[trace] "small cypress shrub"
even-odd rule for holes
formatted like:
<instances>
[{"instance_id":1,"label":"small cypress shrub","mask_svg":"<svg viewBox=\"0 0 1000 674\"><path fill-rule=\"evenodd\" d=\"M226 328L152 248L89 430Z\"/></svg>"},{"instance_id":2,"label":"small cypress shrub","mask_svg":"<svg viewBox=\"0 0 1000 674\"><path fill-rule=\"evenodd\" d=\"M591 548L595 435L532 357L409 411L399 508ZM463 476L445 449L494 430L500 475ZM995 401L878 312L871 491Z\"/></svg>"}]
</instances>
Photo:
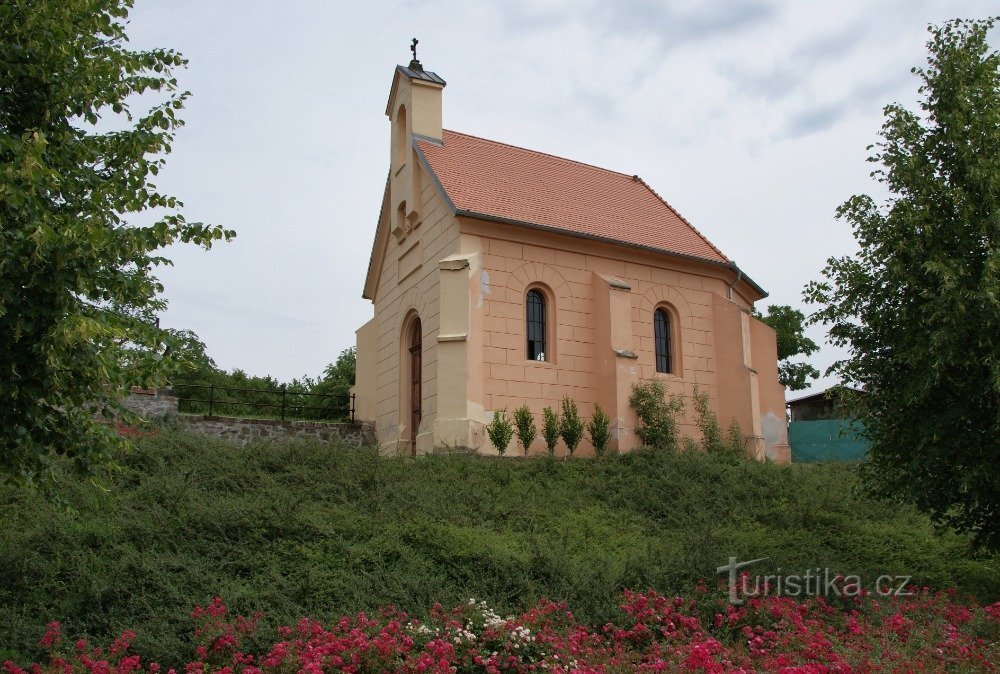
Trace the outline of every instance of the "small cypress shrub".
<instances>
[{"instance_id":1,"label":"small cypress shrub","mask_svg":"<svg viewBox=\"0 0 1000 674\"><path fill-rule=\"evenodd\" d=\"M487 427L487 433L490 440L501 456L504 455L514 434L514 428L507 416L506 408L495 410L493 414L493 420Z\"/></svg>"},{"instance_id":2,"label":"small cypress shrub","mask_svg":"<svg viewBox=\"0 0 1000 674\"><path fill-rule=\"evenodd\" d=\"M661 381L654 379L633 384L632 392L628 402L639 418L640 424L636 429L636 433L645 446L652 449L673 451L677 449L679 441L676 416L683 410L684 402L680 396L672 396L666 399L664 386Z\"/></svg>"},{"instance_id":3,"label":"small cypress shrub","mask_svg":"<svg viewBox=\"0 0 1000 674\"><path fill-rule=\"evenodd\" d=\"M556 446L560 436L561 430L559 417L551 407L546 406L543 411L543 435L549 456L554 456Z\"/></svg>"},{"instance_id":4,"label":"small cypress shrub","mask_svg":"<svg viewBox=\"0 0 1000 674\"><path fill-rule=\"evenodd\" d=\"M562 416L560 426L560 435L567 447L571 457L583 436L585 428L583 422L579 416L577 405L574 400L568 397L564 397L562 403Z\"/></svg>"},{"instance_id":5,"label":"small cypress shrub","mask_svg":"<svg viewBox=\"0 0 1000 674\"><path fill-rule=\"evenodd\" d=\"M532 412L526 405L523 405L514 411L514 421L517 436L524 450L525 455L527 456L529 449L537 434L537 430L534 422L534 418Z\"/></svg>"},{"instance_id":6,"label":"small cypress shrub","mask_svg":"<svg viewBox=\"0 0 1000 674\"><path fill-rule=\"evenodd\" d=\"M603 411L600 405L595 405L595 410L591 420L587 426L587 430L589 435L597 457L600 458L604 456L607 450L611 439L610 418Z\"/></svg>"}]
</instances>

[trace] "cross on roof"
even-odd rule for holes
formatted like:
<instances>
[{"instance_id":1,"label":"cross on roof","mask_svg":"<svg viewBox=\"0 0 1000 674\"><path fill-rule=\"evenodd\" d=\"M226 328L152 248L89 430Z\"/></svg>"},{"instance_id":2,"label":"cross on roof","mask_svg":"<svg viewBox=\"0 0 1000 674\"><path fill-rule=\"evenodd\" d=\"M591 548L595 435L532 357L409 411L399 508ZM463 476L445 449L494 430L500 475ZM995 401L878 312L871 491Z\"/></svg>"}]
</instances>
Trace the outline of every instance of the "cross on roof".
<instances>
[{"instance_id":1,"label":"cross on roof","mask_svg":"<svg viewBox=\"0 0 1000 674\"><path fill-rule=\"evenodd\" d=\"M418 39L414 37L411 44L410 49L413 55L413 57L409 65L411 69L422 71L423 70L422 65L417 58L417 49Z\"/></svg>"}]
</instances>

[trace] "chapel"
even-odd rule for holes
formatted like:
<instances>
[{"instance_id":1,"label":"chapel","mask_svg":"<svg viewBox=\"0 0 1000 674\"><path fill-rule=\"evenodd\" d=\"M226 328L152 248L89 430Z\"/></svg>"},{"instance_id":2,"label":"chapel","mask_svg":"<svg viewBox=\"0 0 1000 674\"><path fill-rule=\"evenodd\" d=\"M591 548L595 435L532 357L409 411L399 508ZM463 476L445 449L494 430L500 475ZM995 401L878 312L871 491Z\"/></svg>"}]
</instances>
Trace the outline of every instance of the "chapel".
<instances>
[{"instance_id":1,"label":"chapel","mask_svg":"<svg viewBox=\"0 0 1000 674\"><path fill-rule=\"evenodd\" d=\"M748 439L748 453L759 459L789 461L783 385L779 384L775 332L752 315L752 306L768 294L657 193L643 178L443 128L442 96L446 80L422 67L415 54L410 64L395 68L385 113L390 121L389 168L363 291L375 313L357 332L356 419L372 423L383 454L412 455L451 450L495 453L484 432L494 410L529 405L540 427L543 407L558 409L564 396L574 398L585 421L598 403L612 421L612 451L626 452L640 445L635 433L637 419L628 402L634 383L654 378L662 380L668 393L688 399L680 423L681 435L699 439L691 398L696 387L706 392L723 428L736 418ZM543 454L545 442L539 437L528 453ZM576 454L593 452L585 438ZM523 453L515 439L507 454Z\"/></svg>"}]
</instances>

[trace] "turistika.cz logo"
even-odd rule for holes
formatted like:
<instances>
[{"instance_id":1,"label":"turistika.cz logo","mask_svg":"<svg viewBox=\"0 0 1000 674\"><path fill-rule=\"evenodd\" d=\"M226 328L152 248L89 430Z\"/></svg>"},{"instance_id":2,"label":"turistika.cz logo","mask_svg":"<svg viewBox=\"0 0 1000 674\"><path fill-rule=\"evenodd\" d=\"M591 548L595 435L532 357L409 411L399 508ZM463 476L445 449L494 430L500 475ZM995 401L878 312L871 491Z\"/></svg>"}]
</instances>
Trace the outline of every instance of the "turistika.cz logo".
<instances>
[{"instance_id":1,"label":"turistika.cz logo","mask_svg":"<svg viewBox=\"0 0 1000 674\"><path fill-rule=\"evenodd\" d=\"M772 596L796 597L835 596L851 597L872 594L883 596L908 596L914 593L909 588L912 576L892 575L880 575L870 589L865 586L860 576L835 574L828 568L819 567L807 569L802 573L782 574L779 566L775 574L754 576L742 570L754 564L765 561L768 557L739 562L737 557L730 557L728 563L717 568L718 573L728 573L729 600L734 605L742 604L745 598Z\"/></svg>"}]
</instances>

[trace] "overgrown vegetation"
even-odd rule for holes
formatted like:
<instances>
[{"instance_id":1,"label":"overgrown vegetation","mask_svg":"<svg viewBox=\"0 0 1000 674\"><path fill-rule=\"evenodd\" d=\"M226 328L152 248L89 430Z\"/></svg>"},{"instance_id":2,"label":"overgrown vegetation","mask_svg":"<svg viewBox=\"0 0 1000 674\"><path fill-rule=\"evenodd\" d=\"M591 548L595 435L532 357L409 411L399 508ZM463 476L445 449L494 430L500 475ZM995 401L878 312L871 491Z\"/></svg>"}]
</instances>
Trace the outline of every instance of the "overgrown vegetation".
<instances>
[{"instance_id":1,"label":"overgrown vegetation","mask_svg":"<svg viewBox=\"0 0 1000 674\"><path fill-rule=\"evenodd\" d=\"M306 376L282 382L270 376L252 376L239 369L228 371L221 370L207 354L204 345L192 332L184 331L182 364L171 378L171 384L180 396L179 411L183 413L207 414L210 410L209 403L203 401L214 398L210 411L216 415L260 417L278 417L283 408L286 418L335 421L343 420L349 417L350 389L355 382L356 358L354 346L342 351L335 362L330 364L318 378ZM225 389L248 389L237 392ZM215 390L210 393L208 386L214 386Z\"/></svg>"},{"instance_id":2,"label":"overgrown vegetation","mask_svg":"<svg viewBox=\"0 0 1000 674\"><path fill-rule=\"evenodd\" d=\"M707 452L732 458L746 458L745 445L745 437L737 419L733 418L724 437L717 415L711 408L708 393L695 387L693 397L697 425L701 432L701 440L699 448Z\"/></svg>"},{"instance_id":3,"label":"overgrown vegetation","mask_svg":"<svg viewBox=\"0 0 1000 674\"><path fill-rule=\"evenodd\" d=\"M863 395L847 393L846 402L872 445L868 452L866 485L884 495L909 501L939 521L976 533L980 543L1000 550L1000 224L1000 52L991 46L989 36L997 19L981 21L954 20L930 29L927 66L913 70L919 81L919 110L913 111L896 104L885 106L885 121L869 161L877 165L872 175L891 196L883 205L868 195L853 196L836 213L851 225L859 249L856 254L829 259L822 279L807 286L804 298L818 307L810 320L829 326L829 340L849 355L829 368L848 386L865 390Z\"/></svg>"},{"instance_id":4,"label":"overgrown vegetation","mask_svg":"<svg viewBox=\"0 0 1000 674\"><path fill-rule=\"evenodd\" d=\"M840 573L913 575L916 582L973 593L983 601L995 601L1000 593L1000 558L970 553L968 537L936 530L912 508L855 495L854 469L847 465L779 465L724 461L703 453L637 452L596 461L498 461L460 454L384 460L371 450L352 451L310 443L259 443L244 448L201 437L171 432L140 440L137 451L119 457L121 471L104 477L105 489L65 479L60 494L69 508L54 505L40 494L0 487L0 659L28 662L42 655L35 645L48 620L61 620L67 633L107 642L125 628L137 630L136 651L161 662L184 662L190 654L190 607L220 594L240 613L266 612L261 634L273 643L273 625L292 623L303 616L326 620L390 604L420 615L436 602L454 606L480 597L504 613L530 608L540 596L567 601L579 619L594 626L619 618L615 606L622 588L655 588L663 593L691 595L698 578L714 581L716 568L734 554L743 559L770 558L752 569L764 573L827 566Z\"/></svg>"},{"instance_id":5,"label":"overgrown vegetation","mask_svg":"<svg viewBox=\"0 0 1000 674\"><path fill-rule=\"evenodd\" d=\"M174 74L188 62L172 49L129 50L126 31L132 0L6 0L0 4L0 376L0 473L7 479L29 482L49 478L49 466L61 456L72 458L77 472L86 473L107 460L118 438L100 420L124 413L119 403L133 385L161 385L174 365L168 349L176 343L174 332L160 328L154 317L167 306L154 270L170 263L163 250L174 244L191 243L207 249L216 241L233 238L234 232L185 220L179 200L159 190L153 182L171 149L189 93L181 90Z\"/></svg>"},{"instance_id":6,"label":"overgrown vegetation","mask_svg":"<svg viewBox=\"0 0 1000 674\"><path fill-rule=\"evenodd\" d=\"M678 449L679 435L676 416L684 409L684 399L679 396L672 396L668 399L662 382L656 379L635 383L629 399L629 404L636 413L640 423L636 428L636 434L644 445L653 449L670 451Z\"/></svg>"}]
</instances>

